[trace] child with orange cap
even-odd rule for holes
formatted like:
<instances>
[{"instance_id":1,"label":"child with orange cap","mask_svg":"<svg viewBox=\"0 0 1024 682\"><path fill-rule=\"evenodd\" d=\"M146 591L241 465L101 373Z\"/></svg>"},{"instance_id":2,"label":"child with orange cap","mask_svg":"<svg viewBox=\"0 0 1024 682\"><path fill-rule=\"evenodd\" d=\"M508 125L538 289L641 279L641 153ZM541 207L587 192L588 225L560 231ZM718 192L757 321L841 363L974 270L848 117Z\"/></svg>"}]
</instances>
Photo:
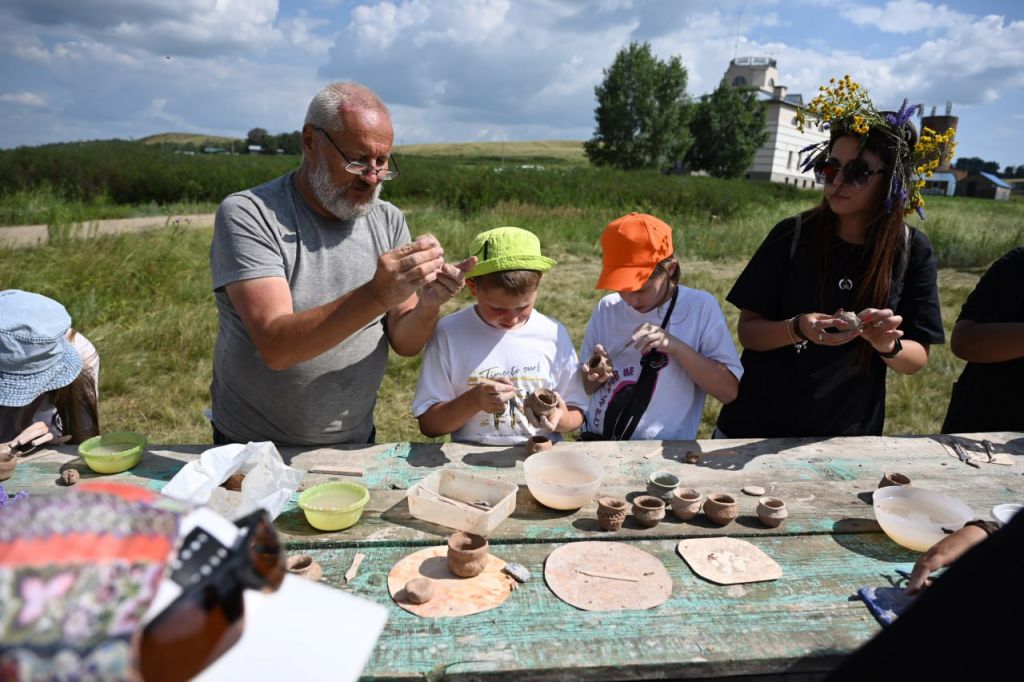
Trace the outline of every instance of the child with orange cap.
<instances>
[{"instance_id":1,"label":"child with orange cap","mask_svg":"<svg viewBox=\"0 0 1024 682\"><path fill-rule=\"evenodd\" d=\"M720 307L711 293L679 285L680 266L674 255L671 227L652 215L632 213L610 223L602 233L603 269L595 288L614 291L600 300L586 327L580 358L589 358L581 367L585 391L591 395L583 439L620 440L637 439L688 440L696 437L707 393L726 404L735 399L743 369Z\"/></svg>"}]
</instances>

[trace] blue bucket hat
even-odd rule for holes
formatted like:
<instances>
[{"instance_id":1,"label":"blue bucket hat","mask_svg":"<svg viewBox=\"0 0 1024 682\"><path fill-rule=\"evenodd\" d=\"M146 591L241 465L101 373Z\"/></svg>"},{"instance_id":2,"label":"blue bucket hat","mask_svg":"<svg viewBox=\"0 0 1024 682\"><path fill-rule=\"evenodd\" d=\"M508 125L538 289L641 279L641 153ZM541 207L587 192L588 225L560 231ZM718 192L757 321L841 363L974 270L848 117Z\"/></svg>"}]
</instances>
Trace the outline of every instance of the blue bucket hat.
<instances>
[{"instance_id":1,"label":"blue bucket hat","mask_svg":"<svg viewBox=\"0 0 1024 682\"><path fill-rule=\"evenodd\" d=\"M12 407L26 406L43 393L67 386L78 376L82 369L82 359L66 337L71 325L71 318L63 305L45 296L18 290L0 290L0 405Z\"/></svg>"}]
</instances>

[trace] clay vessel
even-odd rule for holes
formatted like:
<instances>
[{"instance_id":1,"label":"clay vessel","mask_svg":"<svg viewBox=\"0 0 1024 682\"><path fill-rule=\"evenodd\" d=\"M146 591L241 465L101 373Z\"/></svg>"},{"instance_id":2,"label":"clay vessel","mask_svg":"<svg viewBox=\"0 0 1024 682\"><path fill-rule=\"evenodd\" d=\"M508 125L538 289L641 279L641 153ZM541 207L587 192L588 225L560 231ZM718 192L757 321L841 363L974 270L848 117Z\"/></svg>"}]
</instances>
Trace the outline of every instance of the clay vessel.
<instances>
[{"instance_id":1,"label":"clay vessel","mask_svg":"<svg viewBox=\"0 0 1024 682\"><path fill-rule=\"evenodd\" d=\"M647 491L649 495L662 498L667 501L670 500L673 493L680 483L680 478L676 475L666 471L657 471L650 475L647 486Z\"/></svg>"},{"instance_id":2,"label":"clay vessel","mask_svg":"<svg viewBox=\"0 0 1024 682\"><path fill-rule=\"evenodd\" d=\"M738 508L735 500L732 496L721 493L714 493L708 495L707 499L704 503L703 509L705 514L710 521L716 525L723 526L727 525L735 519L738 515Z\"/></svg>"},{"instance_id":3,"label":"clay vessel","mask_svg":"<svg viewBox=\"0 0 1024 682\"><path fill-rule=\"evenodd\" d=\"M616 531L620 529L623 524L627 511L627 507L628 503L624 499L608 496L603 496L598 499L598 505L597 516L599 525L603 530L612 531Z\"/></svg>"},{"instance_id":4,"label":"clay vessel","mask_svg":"<svg viewBox=\"0 0 1024 682\"><path fill-rule=\"evenodd\" d=\"M9 479L13 474L19 459L13 453L9 453L6 457L0 455L0 482Z\"/></svg>"},{"instance_id":5,"label":"clay vessel","mask_svg":"<svg viewBox=\"0 0 1024 682\"><path fill-rule=\"evenodd\" d=\"M610 360L606 355L595 353L588 360L586 364L587 369L591 372L599 375L598 379L611 375L613 371L613 367Z\"/></svg>"},{"instance_id":6,"label":"clay vessel","mask_svg":"<svg viewBox=\"0 0 1024 682\"><path fill-rule=\"evenodd\" d=\"M550 414L558 407L558 395L549 389L541 388L529 394L524 401L524 408L530 408L537 417L542 417Z\"/></svg>"},{"instance_id":7,"label":"clay vessel","mask_svg":"<svg viewBox=\"0 0 1024 682\"><path fill-rule=\"evenodd\" d=\"M788 511L783 500L773 497L761 497L756 512L761 523L767 527L772 528L778 527L785 519L788 515Z\"/></svg>"},{"instance_id":8,"label":"clay vessel","mask_svg":"<svg viewBox=\"0 0 1024 682\"><path fill-rule=\"evenodd\" d=\"M633 503L632 512L635 520L641 525L647 527L656 527L665 517L665 503L662 498L648 495L643 495L634 499Z\"/></svg>"},{"instance_id":9,"label":"clay vessel","mask_svg":"<svg viewBox=\"0 0 1024 682\"><path fill-rule=\"evenodd\" d=\"M479 535L459 531L451 535L448 540L447 564L450 571L457 576L467 578L474 577L482 572L487 562L489 545L487 539Z\"/></svg>"},{"instance_id":10,"label":"clay vessel","mask_svg":"<svg viewBox=\"0 0 1024 682\"><path fill-rule=\"evenodd\" d=\"M685 521L691 519L699 513L703 497L699 492L693 489L678 489L674 491L670 501L673 513L678 519Z\"/></svg>"},{"instance_id":11,"label":"clay vessel","mask_svg":"<svg viewBox=\"0 0 1024 682\"><path fill-rule=\"evenodd\" d=\"M527 453L532 454L538 452L547 450L552 448L553 444L549 437L541 435L534 435L526 443Z\"/></svg>"},{"instance_id":12,"label":"clay vessel","mask_svg":"<svg viewBox=\"0 0 1024 682\"><path fill-rule=\"evenodd\" d=\"M320 581L322 574L322 568L311 555L305 554L288 556L286 563L286 568L288 572L308 579L314 582Z\"/></svg>"},{"instance_id":13,"label":"clay vessel","mask_svg":"<svg viewBox=\"0 0 1024 682\"><path fill-rule=\"evenodd\" d=\"M434 589L433 582L427 578L414 578L405 585L405 596L408 601L415 604L422 604L431 600L434 595Z\"/></svg>"},{"instance_id":14,"label":"clay vessel","mask_svg":"<svg viewBox=\"0 0 1024 682\"><path fill-rule=\"evenodd\" d=\"M886 472L882 477L877 487L880 488L892 486L901 486L910 485L911 481L910 478L902 474L895 472Z\"/></svg>"}]
</instances>

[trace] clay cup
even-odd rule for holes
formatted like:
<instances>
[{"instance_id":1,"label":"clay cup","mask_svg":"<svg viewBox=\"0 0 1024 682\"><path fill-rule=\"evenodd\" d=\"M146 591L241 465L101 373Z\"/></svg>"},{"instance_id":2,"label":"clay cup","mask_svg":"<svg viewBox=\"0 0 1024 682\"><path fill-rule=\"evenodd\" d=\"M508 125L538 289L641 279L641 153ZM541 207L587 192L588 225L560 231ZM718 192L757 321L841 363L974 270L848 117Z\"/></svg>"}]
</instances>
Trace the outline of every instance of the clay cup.
<instances>
[{"instance_id":1,"label":"clay cup","mask_svg":"<svg viewBox=\"0 0 1024 682\"><path fill-rule=\"evenodd\" d=\"M703 507L705 514L709 520L716 525L723 526L727 525L735 519L738 515L738 508L735 500L732 496L722 493L713 493L708 495Z\"/></svg>"},{"instance_id":2,"label":"clay cup","mask_svg":"<svg viewBox=\"0 0 1024 682\"><path fill-rule=\"evenodd\" d=\"M457 576L467 578L475 577L483 571L487 563L489 544L485 537L460 531L451 535L448 540L447 564L450 571Z\"/></svg>"},{"instance_id":3,"label":"clay cup","mask_svg":"<svg viewBox=\"0 0 1024 682\"><path fill-rule=\"evenodd\" d=\"M678 489L674 491L670 501L673 513L678 519L685 521L691 519L699 513L703 499L703 495L694 489Z\"/></svg>"},{"instance_id":4,"label":"clay cup","mask_svg":"<svg viewBox=\"0 0 1024 682\"><path fill-rule=\"evenodd\" d=\"M597 516L599 525L603 530L612 531L618 531L622 526L626 515L628 503L624 499L610 496L603 496L598 499L598 505Z\"/></svg>"},{"instance_id":5,"label":"clay cup","mask_svg":"<svg viewBox=\"0 0 1024 682\"><path fill-rule=\"evenodd\" d=\"M788 515L788 511L783 500L773 497L762 497L759 501L756 512L761 523L767 527L772 528L778 527L785 519Z\"/></svg>"},{"instance_id":6,"label":"clay cup","mask_svg":"<svg viewBox=\"0 0 1024 682\"><path fill-rule=\"evenodd\" d=\"M635 520L641 525L645 527L656 527L665 517L665 501L659 497L648 495L642 495L635 498L633 502L632 512Z\"/></svg>"}]
</instances>

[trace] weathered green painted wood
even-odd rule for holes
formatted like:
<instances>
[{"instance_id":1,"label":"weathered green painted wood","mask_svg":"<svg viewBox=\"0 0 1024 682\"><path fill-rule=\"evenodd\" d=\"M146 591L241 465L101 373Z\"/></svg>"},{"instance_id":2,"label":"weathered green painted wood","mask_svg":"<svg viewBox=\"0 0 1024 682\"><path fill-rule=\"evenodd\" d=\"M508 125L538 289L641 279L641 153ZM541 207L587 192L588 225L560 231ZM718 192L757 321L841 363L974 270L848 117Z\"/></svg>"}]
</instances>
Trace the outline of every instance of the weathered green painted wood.
<instances>
[{"instance_id":1,"label":"weathered green painted wood","mask_svg":"<svg viewBox=\"0 0 1024 682\"><path fill-rule=\"evenodd\" d=\"M1014 453L1014 466L983 465L979 470L962 464L931 438L840 438L825 440L789 439L734 441L595 443L560 444L561 449L583 448L600 458L607 471L602 493L627 497L642 490L651 471L666 469L679 474L684 484L706 492L727 492L737 497L742 516L725 531L734 536L762 536L784 534L877 532L868 495L884 471L897 470L911 477L916 485L955 494L983 517L994 504L1024 499L1024 438L1019 434L989 434L1000 451ZM371 490L371 500L359 524L341 533L321 533L309 527L293 500L276 522L284 540L291 546L341 546L385 544L424 545L448 535L449 529L410 517L405 489L441 466L468 467L490 477L519 484L516 512L493 533L492 541L535 541L602 538L606 535L597 528L593 502L574 514L540 507L526 489L522 463L526 455L521 449L451 444L399 444L312 450L284 449L282 455L296 467L308 469L320 464L341 462L366 469L361 479ZM187 462L207 446L153 446L134 469L110 478L159 490ZM94 476L69 447L20 466L6 486L11 493L23 488L33 492L55 489L60 467L76 466L86 479ZM642 529L629 519L619 537L633 538L706 536L722 533L701 517L685 523L670 517L655 529ZM780 529L763 529L754 516L756 499L739 492L745 484L758 484L786 500L791 516ZM680 463L687 451L704 451L698 465ZM332 476L309 474L302 485L331 480Z\"/></svg>"},{"instance_id":2,"label":"weathered green painted wood","mask_svg":"<svg viewBox=\"0 0 1024 682\"><path fill-rule=\"evenodd\" d=\"M386 577L392 566L412 549L389 546L369 547L356 579L346 586L343 576L355 553L355 549L317 550L311 552L325 568L324 582L388 606L390 620L364 673L368 679L410 678L443 671L446 677L470 679L515 674L517 679L633 679L663 677L684 678L783 672L798 666L804 670L826 670L880 629L862 602L850 600L859 586L888 584L887 577L897 578L894 568L909 568L916 556L877 534L756 538L753 542L783 566L783 576L779 581L731 586L717 586L694 575L675 551L676 541L656 540L631 543L660 558L674 580L672 596L666 603L650 611L586 612L563 603L545 586L542 562L558 543L496 545L492 550L499 558L524 564L533 574L531 581L514 592L501 608L455 619L423 619L402 610L388 597Z\"/></svg>"}]
</instances>

